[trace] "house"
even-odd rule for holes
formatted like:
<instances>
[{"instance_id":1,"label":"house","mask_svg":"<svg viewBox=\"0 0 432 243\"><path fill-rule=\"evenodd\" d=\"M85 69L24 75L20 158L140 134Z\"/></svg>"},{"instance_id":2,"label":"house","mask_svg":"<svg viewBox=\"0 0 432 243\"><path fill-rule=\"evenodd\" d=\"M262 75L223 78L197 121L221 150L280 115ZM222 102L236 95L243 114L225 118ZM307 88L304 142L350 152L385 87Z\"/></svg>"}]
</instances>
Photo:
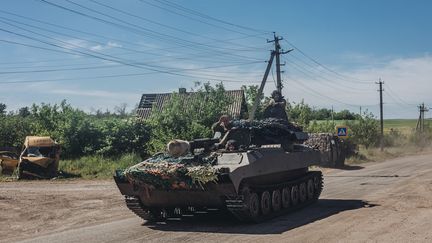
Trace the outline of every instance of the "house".
<instances>
[{"instance_id":1,"label":"house","mask_svg":"<svg viewBox=\"0 0 432 243\"><path fill-rule=\"evenodd\" d=\"M144 120L149 118L153 112L162 110L164 106L164 103L171 99L172 93L154 93L152 94L143 94L140 101L137 111L137 116ZM226 96L231 97L232 103L227 107L228 113L232 118L245 118L247 111L247 107L244 92L243 90L226 90ZM180 88L179 91L180 97L187 99L194 99L196 92L186 92L186 88Z\"/></svg>"}]
</instances>

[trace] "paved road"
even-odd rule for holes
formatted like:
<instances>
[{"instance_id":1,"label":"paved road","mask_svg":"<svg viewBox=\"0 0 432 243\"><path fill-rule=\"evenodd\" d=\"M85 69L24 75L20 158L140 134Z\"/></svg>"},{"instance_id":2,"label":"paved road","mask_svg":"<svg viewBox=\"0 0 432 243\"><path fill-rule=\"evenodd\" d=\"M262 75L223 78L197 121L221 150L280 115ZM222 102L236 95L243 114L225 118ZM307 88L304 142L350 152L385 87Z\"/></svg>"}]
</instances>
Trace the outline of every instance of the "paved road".
<instances>
[{"instance_id":1,"label":"paved road","mask_svg":"<svg viewBox=\"0 0 432 243\"><path fill-rule=\"evenodd\" d=\"M432 155L419 155L395 159L379 163L370 163L360 166L348 167L344 170L334 170L326 171L324 176L325 186L321 199L314 205L296 212L257 225L243 225L236 222L217 219L195 219L189 222L149 225L132 215L128 218L107 223L71 230L30 239L24 242L271 242L334 242L338 241L361 242L367 241L380 242L432 242Z\"/></svg>"}]
</instances>

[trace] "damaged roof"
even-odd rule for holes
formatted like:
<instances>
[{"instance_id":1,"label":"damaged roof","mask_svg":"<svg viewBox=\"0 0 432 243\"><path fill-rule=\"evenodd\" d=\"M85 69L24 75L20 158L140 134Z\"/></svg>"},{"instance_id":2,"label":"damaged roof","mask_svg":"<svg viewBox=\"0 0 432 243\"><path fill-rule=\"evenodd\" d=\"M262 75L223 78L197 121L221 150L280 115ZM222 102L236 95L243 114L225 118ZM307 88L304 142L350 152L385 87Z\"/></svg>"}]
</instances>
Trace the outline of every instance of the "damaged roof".
<instances>
[{"instance_id":1,"label":"damaged roof","mask_svg":"<svg viewBox=\"0 0 432 243\"><path fill-rule=\"evenodd\" d=\"M143 94L140 101L137 111L137 116L144 120L149 118L154 111L162 111L164 103L170 99L173 93L154 93L152 94ZM243 90L227 90L225 92L227 96L231 98L232 101L227 108L229 115L234 118L243 118L247 111L247 107L245 98ZM185 92L184 90L180 90L179 95L184 99L195 99L197 92Z\"/></svg>"}]
</instances>

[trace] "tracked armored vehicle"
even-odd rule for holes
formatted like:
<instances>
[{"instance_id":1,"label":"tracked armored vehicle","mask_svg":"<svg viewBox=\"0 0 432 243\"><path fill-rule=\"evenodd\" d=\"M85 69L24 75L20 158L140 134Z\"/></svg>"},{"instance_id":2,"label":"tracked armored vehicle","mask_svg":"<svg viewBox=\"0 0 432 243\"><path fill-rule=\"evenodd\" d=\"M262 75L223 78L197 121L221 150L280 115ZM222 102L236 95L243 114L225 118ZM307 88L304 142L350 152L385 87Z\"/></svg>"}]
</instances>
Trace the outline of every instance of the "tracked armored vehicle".
<instances>
[{"instance_id":1,"label":"tracked armored vehicle","mask_svg":"<svg viewBox=\"0 0 432 243\"><path fill-rule=\"evenodd\" d=\"M182 141L173 141L168 144L168 151L172 150L169 154L161 153L123 171L117 171L114 178L120 191L125 197L127 207L140 217L146 220L155 221L185 217L217 210L228 211L241 221L257 222L295 210L317 201L323 188L323 179L320 171L310 171L308 167L320 164L321 157L320 152L302 144L309 135L289 122L285 112L286 103L281 92L282 86L278 67L277 90L272 93L272 101L263 113L268 115L269 119L261 120L254 119L274 57L278 63L280 53L279 38L275 36L275 49L272 53L248 120L235 121L222 139L201 139L188 142Z\"/></svg>"},{"instance_id":2,"label":"tracked armored vehicle","mask_svg":"<svg viewBox=\"0 0 432 243\"><path fill-rule=\"evenodd\" d=\"M262 130L270 127L263 127L244 129L241 137L249 137L249 142L245 148L238 148L232 151L214 148L215 139L203 139L191 141L190 153L176 158L168 154L158 154L147 160L122 172L118 171L114 177L119 189L124 196L128 207L136 214L146 220L163 220L177 218L217 210L227 210L241 221L258 222L307 205L316 201L322 190L322 175L320 171L310 171L309 166L320 164L320 152L298 143L307 139L307 134L297 131L280 129L276 131L278 126L271 126L271 128L280 134L279 142L290 141L295 143L289 147L278 144L258 144L258 141L263 141ZM243 129L236 129L230 136L239 138L237 133ZM276 138L272 138L274 142L278 142Z\"/></svg>"}]
</instances>

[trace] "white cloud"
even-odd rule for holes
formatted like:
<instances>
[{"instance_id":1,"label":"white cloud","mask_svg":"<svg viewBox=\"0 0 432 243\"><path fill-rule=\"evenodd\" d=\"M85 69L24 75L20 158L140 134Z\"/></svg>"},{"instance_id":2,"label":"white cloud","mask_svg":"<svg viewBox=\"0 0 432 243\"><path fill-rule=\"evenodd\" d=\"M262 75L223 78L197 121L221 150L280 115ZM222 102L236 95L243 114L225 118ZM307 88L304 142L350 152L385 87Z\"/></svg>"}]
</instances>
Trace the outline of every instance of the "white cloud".
<instances>
[{"instance_id":1,"label":"white cloud","mask_svg":"<svg viewBox=\"0 0 432 243\"><path fill-rule=\"evenodd\" d=\"M288 96L295 100L305 98L306 102L319 107L331 107L332 105L340 109L356 109L355 107L342 104L327 98L322 97L312 92L314 91L342 102L367 108L372 111L377 115L379 114L378 104L379 102L378 85L374 83L380 78L384 81L384 113L386 118L407 117L413 118L417 116L416 104L425 103L432 105L432 87L431 83L432 71L432 57L428 55L423 56L408 58L396 58L383 63L372 65L361 65L361 68L347 71L336 68L332 68L345 76L352 77L348 83L346 79L322 71L322 75L330 80L320 79L314 80L300 73L293 73L289 76L310 89L305 88L298 84L288 80L286 85ZM360 83L368 80L369 83ZM294 85L290 90L290 84Z\"/></svg>"},{"instance_id":2,"label":"white cloud","mask_svg":"<svg viewBox=\"0 0 432 243\"><path fill-rule=\"evenodd\" d=\"M71 39L62 41L66 43L64 43L60 44L60 46L66 49L72 50L81 49L79 48L88 49L94 51L101 51L122 47L122 45L118 43L111 41L109 41L105 44L97 44L95 45L88 41L79 39Z\"/></svg>"},{"instance_id":3,"label":"white cloud","mask_svg":"<svg viewBox=\"0 0 432 243\"><path fill-rule=\"evenodd\" d=\"M123 98L125 97L137 95L136 93L116 92L107 91L103 90L91 90L71 89L55 89L51 90L48 90L47 93L55 94L60 95L64 95L81 96L88 97L107 98Z\"/></svg>"}]
</instances>

